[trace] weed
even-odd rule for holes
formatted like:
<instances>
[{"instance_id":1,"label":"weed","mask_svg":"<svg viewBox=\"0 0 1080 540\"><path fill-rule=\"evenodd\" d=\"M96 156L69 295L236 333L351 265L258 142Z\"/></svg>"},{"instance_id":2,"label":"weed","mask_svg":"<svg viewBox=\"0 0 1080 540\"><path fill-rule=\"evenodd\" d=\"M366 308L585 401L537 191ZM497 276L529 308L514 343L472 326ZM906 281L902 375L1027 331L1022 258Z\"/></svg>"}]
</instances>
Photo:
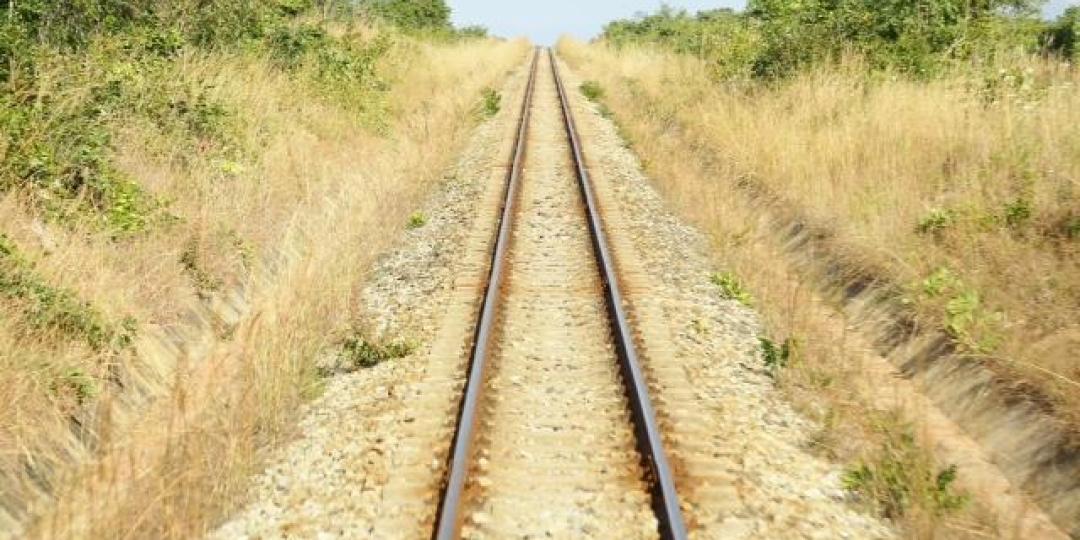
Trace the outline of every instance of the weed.
<instances>
[{"instance_id":1,"label":"weed","mask_svg":"<svg viewBox=\"0 0 1080 540\"><path fill-rule=\"evenodd\" d=\"M917 232L924 234L933 234L937 235L955 225L957 220L956 214L953 210L947 209L933 209L929 214L921 219L917 226Z\"/></svg>"},{"instance_id":2,"label":"weed","mask_svg":"<svg viewBox=\"0 0 1080 540\"><path fill-rule=\"evenodd\" d=\"M776 379L782 369L786 368L795 357L797 348L797 342L792 338L788 338L779 346L773 341L766 337L759 337L763 361L771 377Z\"/></svg>"},{"instance_id":3,"label":"weed","mask_svg":"<svg viewBox=\"0 0 1080 540\"><path fill-rule=\"evenodd\" d=\"M209 294L219 289L222 284L221 279L215 276L206 269L203 261L201 241L196 237L192 237L186 244L180 255L178 262L192 281L193 285L200 297L207 298Z\"/></svg>"},{"instance_id":4,"label":"weed","mask_svg":"<svg viewBox=\"0 0 1080 540\"><path fill-rule=\"evenodd\" d=\"M896 426L879 423L878 428L885 436L882 447L866 461L848 468L842 477L845 489L858 494L876 506L882 515L894 520L906 515L916 506L927 509L939 516L963 509L970 499L966 494L956 493L954 485L959 471L954 464L936 471L929 459L918 446L909 428L905 426L896 431Z\"/></svg>"},{"instance_id":5,"label":"weed","mask_svg":"<svg viewBox=\"0 0 1080 540\"><path fill-rule=\"evenodd\" d=\"M427 224L427 216L422 212L418 211L410 215L409 219L406 225L407 229L414 230L422 227Z\"/></svg>"},{"instance_id":6,"label":"weed","mask_svg":"<svg viewBox=\"0 0 1080 540\"><path fill-rule=\"evenodd\" d=\"M699 318L692 318L690 325L695 334L700 335L707 335L709 332L707 324Z\"/></svg>"},{"instance_id":7,"label":"weed","mask_svg":"<svg viewBox=\"0 0 1080 540\"><path fill-rule=\"evenodd\" d=\"M922 293L928 298L944 298L943 312L944 316L944 329L956 342L972 352L981 353L991 352L998 346L999 338L997 330L1000 320L1000 315L989 311L985 308L980 294L969 287L948 268L940 268L921 282Z\"/></svg>"},{"instance_id":8,"label":"weed","mask_svg":"<svg viewBox=\"0 0 1080 540\"><path fill-rule=\"evenodd\" d=\"M718 287L723 298L737 301L742 304L747 306L751 306L753 302L753 298L740 281L732 272L724 272L722 273L714 273L710 278L711 282Z\"/></svg>"},{"instance_id":9,"label":"weed","mask_svg":"<svg viewBox=\"0 0 1080 540\"><path fill-rule=\"evenodd\" d=\"M342 358L355 368L368 368L373 367L387 360L406 357L416 350L416 344L406 341L394 341L387 343L379 343L366 338L361 333L355 332L344 340L342 347Z\"/></svg>"},{"instance_id":10,"label":"weed","mask_svg":"<svg viewBox=\"0 0 1080 540\"><path fill-rule=\"evenodd\" d=\"M939 268L921 282L922 293L931 298L936 298L952 290L959 288L962 284L959 278L948 268Z\"/></svg>"},{"instance_id":11,"label":"weed","mask_svg":"<svg viewBox=\"0 0 1080 540\"><path fill-rule=\"evenodd\" d=\"M1059 228L1063 236L1071 240L1080 239L1080 215L1075 216L1070 216L1061 221Z\"/></svg>"},{"instance_id":12,"label":"weed","mask_svg":"<svg viewBox=\"0 0 1080 540\"><path fill-rule=\"evenodd\" d=\"M65 371L61 374L51 383L50 387L53 393L59 395L70 395L74 397L77 404L82 405L86 402L96 397L100 394L100 390L97 380L88 374L84 370L77 368L72 368Z\"/></svg>"},{"instance_id":13,"label":"weed","mask_svg":"<svg viewBox=\"0 0 1080 540\"><path fill-rule=\"evenodd\" d=\"M107 322L102 314L87 303L79 300L74 293L67 290L51 286L35 273L32 264L21 255L14 244L5 235L0 235L0 294L20 303L23 316L29 328L53 330L83 341L96 350L122 350L132 343L136 326L133 320L125 319L117 328Z\"/></svg>"},{"instance_id":14,"label":"weed","mask_svg":"<svg viewBox=\"0 0 1080 540\"><path fill-rule=\"evenodd\" d=\"M999 314L989 312L983 307L981 297L975 290L964 290L959 292L946 303L945 309L946 331L957 341L973 352L980 353L989 353L996 349L999 343L1000 339L996 331L1000 318Z\"/></svg>"},{"instance_id":15,"label":"weed","mask_svg":"<svg viewBox=\"0 0 1080 540\"><path fill-rule=\"evenodd\" d=\"M493 88L485 88L482 92L481 104L479 109L481 114L484 118L490 118L496 115L501 110L501 94Z\"/></svg>"},{"instance_id":16,"label":"weed","mask_svg":"<svg viewBox=\"0 0 1080 540\"><path fill-rule=\"evenodd\" d=\"M597 81L584 81L579 87L580 91L589 101L597 102L604 98L605 93L603 89Z\"/></svg>"},{"instance_id":17,"label":"weed","mask_svg":"<svg viewBox=\"0 0 1080 540\"><path fill-rule=\"evenodd\" d=\"M1028 199L1020 197L1016 199L1005 206L1004 213L1005 222L1010 228L1015 229L1019 228L1028 223L1031 219L1033 215L1033 208L1031 203Z\"/></svg>"}]
</instances>

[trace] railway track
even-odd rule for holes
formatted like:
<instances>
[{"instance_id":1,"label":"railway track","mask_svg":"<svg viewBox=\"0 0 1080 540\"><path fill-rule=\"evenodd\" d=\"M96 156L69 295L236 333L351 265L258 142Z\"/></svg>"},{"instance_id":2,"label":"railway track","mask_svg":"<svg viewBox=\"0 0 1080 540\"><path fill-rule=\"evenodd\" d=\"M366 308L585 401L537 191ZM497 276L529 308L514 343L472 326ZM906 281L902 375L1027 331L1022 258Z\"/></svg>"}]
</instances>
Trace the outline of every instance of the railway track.
<instances>
[{"instance_id":1,"label":"railway track","mask_svg":"<svg viewBox=\"0 0 1080 540\"><path fill-rule=\"evenodd\" d=\"M552 52L535 52L523 101L489 275L480 311L434 533L435 539L587 535L623 538L686 538L686 532L673 479L628 324L615 267L591 185L565 87Z\"/></svg>"}]
</instances>

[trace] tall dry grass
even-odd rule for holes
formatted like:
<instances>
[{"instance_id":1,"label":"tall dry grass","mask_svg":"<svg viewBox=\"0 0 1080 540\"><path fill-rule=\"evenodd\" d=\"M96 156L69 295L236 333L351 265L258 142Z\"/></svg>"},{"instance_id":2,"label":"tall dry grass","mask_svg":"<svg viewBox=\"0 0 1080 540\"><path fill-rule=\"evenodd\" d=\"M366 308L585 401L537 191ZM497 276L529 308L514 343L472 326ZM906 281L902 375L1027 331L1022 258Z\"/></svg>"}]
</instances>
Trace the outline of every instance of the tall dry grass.
<instances>
[{"instance_id":1,"label":"tall dry grass","mask_svg":"<svg viewBox=\"0 0 1080 540\"><path fill-rule=\"evenodd\" d=\"M645 124L666 126L657 136L677 138L691 147L706 150L720 174L706 186L684 187L673 180L663 181L674 196L683 197L691 190L719 197L732 182L750 185L797 211L801 219L834 235L859 264L908 287L907 295L924 319L946 329L974 360L985 361L1023 380L1050 399L1058 411L1080 422L1080 366L1075 359L1080 340L1080 132L1080 74L1067 65L1035 60L928 81L867 75L860 65L818 69L772 87L727 86L711 81L699 60L646 50L628 50L620 54L604 48L564 44L563 49L603 81L610 105L643 149L651 146L635 126ZM645 152L645 159L659 168L678 157ZM738 244L737 232L727 231L725 242Z\"/></svg>"},{"instance_id":2,"label":"tall dry grass","mask_svg":"<svg viewBox=\"0 0 1080 540\"><path fill-rule=\"evenodd\" d=\"M14 397L0 411L0 529L36 537L198 537L243 496L247 476L259 463L262 450L289 435L299 404L319 391L314 359L333 350L335 333L354 321L353 294L370 261L388 246L420 198L438 180L476 119L475 109L485 87L498 86L509 71L525 60L525 43L484 41L434 45L398 37L378 69L391 88L377 104L383 127L372 128L371 113L274 68L265 60L242 54L190 55L175 63L175 78L210 91L212 98L236 108L235 149L211 151L179 141L159 126L117 119L115 164L169 204L169 212L179 219L142 236L116 241L97 230L46 225L13 194L0 203L0 225L40 281L83 301L110 324L132 316L140 322L134 347L103 351L29 325L18 304L0 309L0 395ZM90 387L55 382L73 373Z\"/></svg>"},{"instance_id":3,"label":"tall dry grass","mask_svg":"<svg viewBox=\"0 0 1080 540\"><path fill-rule=\"evenodd\" d=\"M919 82L885 76L870 76L858 65L823 68L772 86L716 83L697 59L649 49L621 49L563 40L558 49L583 79L593 79L603 95L599 100L637 152L655 184L676 211L710 235L719 267L741 278L777 340L792 338L791 369L781 377L782 385L823 427L815 445L853 471L863 463L880 474L859 488L912 537L1024 537L1012 529L1021 515L995 515L977 500L954 510L935 480L949 463L936 463L929 449L936 443L918 428L926 420L873 411L899 393L882 379L868 375L866 357L877 355L872 343L853 332L856 323L820 296L820 276L790 262L794 242L819 234L828 235L812 244L833 246L824 267L839 259L846 268L830 267L839 274L868 272L905 287L900 301L917 311L920 324L946 330L973 362L985 362L1018 389L1051 406L1065 423L1080 420L1080 374L1075 359L1080 286L1076 234L1070 230L1080 212L1075 183L1080 176L1080 98L1075 91L1080 75L1063 66L1031 61L1027 69L963 73L939 80ZM790 222L806 224L810 232L791 237Z\"/></svg>"}]
</instances>

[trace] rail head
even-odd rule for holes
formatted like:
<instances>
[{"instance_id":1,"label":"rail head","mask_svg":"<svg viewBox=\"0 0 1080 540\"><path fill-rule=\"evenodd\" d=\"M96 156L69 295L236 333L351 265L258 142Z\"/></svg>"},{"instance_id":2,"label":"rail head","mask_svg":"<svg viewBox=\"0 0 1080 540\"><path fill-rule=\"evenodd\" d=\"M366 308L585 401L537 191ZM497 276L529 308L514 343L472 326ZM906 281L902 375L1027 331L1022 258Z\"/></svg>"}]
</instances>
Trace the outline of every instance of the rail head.
<instances>
[{"instance_id":1,"label":"rail head","mask_svg":"<svg viewBox=\"0 0 1080 540\"><path fill-rule=\"evenodd\" d=\"M660 524L661 538L680 540L687 538L687 531L679 503L672 470L663 447L661 434L649 396L647 383L642 371L624 305L624 298L620 290L615 262L607 241L593 187L586 165L569 98L559 71L557 60L553 50L548 48L551 67L560 99L567 136L570 142L572 159L586 207L590 232L604 287L605 298L612 324L616 348L630 404L639 449L654 483L653 506Z\"/></svg>"}]
</instances>

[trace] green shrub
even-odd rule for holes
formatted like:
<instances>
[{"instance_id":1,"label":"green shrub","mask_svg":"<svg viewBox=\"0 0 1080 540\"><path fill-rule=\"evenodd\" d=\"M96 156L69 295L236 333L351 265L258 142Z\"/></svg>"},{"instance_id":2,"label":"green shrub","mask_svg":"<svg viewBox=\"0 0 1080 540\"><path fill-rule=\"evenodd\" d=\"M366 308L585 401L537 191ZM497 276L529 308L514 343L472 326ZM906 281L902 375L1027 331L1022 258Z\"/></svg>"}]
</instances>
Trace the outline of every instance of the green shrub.
<instances>
[{"instance_id":1,"label":"green shrub","mask_svg":"<svg viewBox=\"0 0 1080 540\"><path fill-rule=\"evenodd\" d=\"M487 28L479 25L470 25L458 29L457 34L460 38L467 39L483 39L488 37L489 33Z\"/></svg>"},{"instance_id":2,"label":"green shrub","mask_svg":"<svg viewBox=\"0 0 1080 540\"><path fill-rule=\"evenodd\" d=\"M269 44L272 57L281 65L286 68L291 69L298 67L310 53L324 49L328 46L331 40L325 29L311 24L304 24L296 26L283 26L276 29L269 38Z\"/></svg>"},{"instance_id":3,"label":"green shrub","mask_svg":"<svg viewBox=\"0 0 1080 540\"><path fill-rule=\"evenodd\" d=\"M1064 59L1080 62L1080 43L1078 43L1080 36L1080 6L1071 6L1051 25L1046 29L1043 38L1049 50L1054 52Z\"/></svg>"},{"instance_id":4,"label":"green shrub","mask_svg":"<svg viewBox=\"0 0 1080 540\"><path fill-rule=\"evenodd\" d=\"M944 301L941 305L945 331L964 350L978 354L990 353L996 348L1000 339L999 329L1001 321L1001 315L986 308L979 293L969 287L949 269L941 267L921 282L922 293L929 299L940 298Z\"/></svg>"}]
</instances>

